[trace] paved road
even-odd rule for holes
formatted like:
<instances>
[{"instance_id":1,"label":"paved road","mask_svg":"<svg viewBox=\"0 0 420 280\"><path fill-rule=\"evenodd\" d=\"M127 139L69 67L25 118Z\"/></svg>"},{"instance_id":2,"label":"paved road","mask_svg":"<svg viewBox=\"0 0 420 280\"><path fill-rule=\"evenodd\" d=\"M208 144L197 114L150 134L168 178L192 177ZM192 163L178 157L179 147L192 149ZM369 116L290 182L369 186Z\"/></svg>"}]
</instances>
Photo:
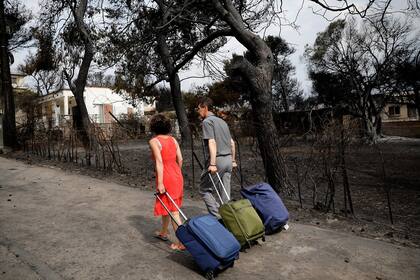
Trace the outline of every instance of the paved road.
<instances>
[{"instance_id":1,"label":"paved road","mask_svg":"<svg viewBox=\"0 0 420 280\"><path fill-rule=\"evenodd\" d=\"M14 280L51 279L78 279L203 279L189 254L170 252L169 243L161 242L150 236L159 225L159 220L152 216L152 192L147 192L52 168L32 166L0 157L0 279ZM266 242L241 255L234 268L221 273L218 279L390 279L420 279L420 250L402 247L376 240L372 240L301 224L293 223L289 231L268 237ZM193 215L204 212L202 203L186 199L184 209L186 213Z\"/></svg>"}]
</instances>

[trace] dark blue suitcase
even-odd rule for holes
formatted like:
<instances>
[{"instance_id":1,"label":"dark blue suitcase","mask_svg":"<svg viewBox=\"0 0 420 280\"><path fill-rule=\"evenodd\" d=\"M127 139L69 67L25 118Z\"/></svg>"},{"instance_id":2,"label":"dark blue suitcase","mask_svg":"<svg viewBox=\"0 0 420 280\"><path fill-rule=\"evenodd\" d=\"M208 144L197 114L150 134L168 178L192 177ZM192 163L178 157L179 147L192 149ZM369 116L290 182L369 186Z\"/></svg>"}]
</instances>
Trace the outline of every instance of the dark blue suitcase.
<instances>
[{"instance_id":1,"label":"dark blue suitcase","mask_svg":"<svg viewBox=\"0 0 420 280\"><path fill-rule=\"evenodd\" d=\"M260 183L255 185L240 189L243 197L249 199L264 223L266 234L271 234L280 230L284 227L288 228L287 223L289 218L289 214L287 210L282 201L278 195L272 188L269 184L265 183Z\"/></svg>"},{"instance_id":2,"label":"dark blue suitcase","mask_svg":"<svg viewBox=\"0 0 420 280\"><path fill-rule=\"evenodd\" d=\"M221 263L229 263L233 260L238 259L240 247L239 243L233 235L219 222L215 216L208 214L194 217L188 220L187 227L194 236L204 244Z\"/></svg>"},{"instance_id":3,"label":"dark blue suitcase","mask_svg":"<svg viewBox=\"0 0 420 280\"><path fill-rule=\"evenodd\" d=\"M188 220L180 209L177 209L186 221L184 224L178 226L176 233L177 238L181 241L193 257L200 269L205 273L207 279L213 279L215 272L233 266L235 260L239 258L240 245L233 235L222 226L214 216L209 215L196 216ZM168 212L173 220L174 220L171 213L164 204L159 195L155 194L155 195ZM174 203L171 197L166 193L172 202Z\"/></svg>"}]
</instances>

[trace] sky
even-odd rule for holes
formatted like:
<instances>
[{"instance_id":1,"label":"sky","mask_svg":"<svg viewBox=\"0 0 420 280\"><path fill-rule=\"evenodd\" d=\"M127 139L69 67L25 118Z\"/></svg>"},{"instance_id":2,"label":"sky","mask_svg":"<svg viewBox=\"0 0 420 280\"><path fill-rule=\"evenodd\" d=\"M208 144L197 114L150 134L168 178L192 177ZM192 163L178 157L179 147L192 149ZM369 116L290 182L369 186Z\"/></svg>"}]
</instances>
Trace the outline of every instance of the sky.
<instances>
[{"instance_id":1,"label":"sky","mask_svg":"<svg viewBox=\"0 0 420 280\"><path fill-rule=\"evenodd\" d=\"M306 96L311 92L311 83L308 78L307 73L307 66L303 56L305 45L313 45L318 33L323 31L337 14L327 14L326 18L317 14L312 10L319 10L319 7L307 0L284 0L283 6L284 16L287 20L282 21L282 26L272 26L267 30L265 35L273 35L280 36L297 50L290 58L293 64L296 68L296 77L301 84ZM188 90L201 85L212 82L212 78L189 78L192 77L203 77L202 67L196 59L190 70L180 72L181 84L183 90ZM221 49L221 57L224 59L229 59L233 53L242 54L245 50L235 38L230 38L226 46ZM16 66L23 62L25 57L29 52L29 50L23 50L15 54L15 62L12 67L12 71L16 69ZM27 0L22 2L32 11L35 16L39 10L39 0ZM287 21L294 21L295 25L294 27L287 25ZM398 5L404 0L395 0L392 5ZM354 1L357 2L367 2L365 1Z\"/></svg>"}]
</instances>

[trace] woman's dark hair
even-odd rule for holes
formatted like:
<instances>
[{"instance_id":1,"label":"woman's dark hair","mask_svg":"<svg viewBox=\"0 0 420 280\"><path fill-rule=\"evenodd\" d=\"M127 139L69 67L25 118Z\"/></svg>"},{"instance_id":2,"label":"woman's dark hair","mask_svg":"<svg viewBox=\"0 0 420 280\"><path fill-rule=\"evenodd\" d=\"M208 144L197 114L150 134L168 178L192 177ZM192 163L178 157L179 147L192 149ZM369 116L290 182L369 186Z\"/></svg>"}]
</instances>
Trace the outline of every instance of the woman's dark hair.
<instances>
[{"instance_id":1,"label":"woman's dark hair","mask_svg":"<svg viewBox=\"0 0 420 280\"><path fill-rule=\"evenodd\" d=\"M162 114L158 114L153 116L150 122L150 127L151 131L157 135L162 134L160 135L165 135L170 133L172 129L171 122L169 118Z\"/></svg>"},{"instance_id":2,"label":"woman's dark hair","mask_svg":"<svg viewBox=\"0 0 420 280\"><path fill-rule=\"evenodd\" d=\"M207 107L209 111L212 111L213 109L213 100L211 98L207 97L203 97L199 98L198 102L198 106L201 107Z\"/></svg>"}]
</instances>

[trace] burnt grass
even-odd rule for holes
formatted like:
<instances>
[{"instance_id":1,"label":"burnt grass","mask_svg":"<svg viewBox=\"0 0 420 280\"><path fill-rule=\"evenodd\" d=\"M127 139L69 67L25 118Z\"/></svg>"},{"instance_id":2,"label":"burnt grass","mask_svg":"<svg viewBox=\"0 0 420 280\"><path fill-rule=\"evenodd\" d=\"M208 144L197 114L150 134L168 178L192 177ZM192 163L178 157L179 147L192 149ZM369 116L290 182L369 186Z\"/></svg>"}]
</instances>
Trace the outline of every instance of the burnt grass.
<instances>
[{"instance_id":1,"label":"burnt grass","mask_svg":"<svg viewBox=\"0 0 420 280\"><path fill-rule=\"evenodd\" d=\"M311 144L299 141L289 141L288 145L281 149L293 187L290 191L280 193L290 213L290 221L315 225L321 227L387 241L405 246L420 247L420 139L389 138L376 145L352 145L347 148L345 158L349 184L353 203L354 215L345 210L344 201L342 176L332 157L326 164L334 171L332 176L335 190L333 202L328 210L326 205L327 183L325 173L325 163L319 150ZM120 153L124 171L119 173L83 166L79 164L60 161L43 159L38 156L20 151L7 154L7 157L22 160L28 163L62 169L68 172L86 175L144 190L154 190L155 180L152 160L146 139L119 142ZM239 145L244 185L265 181L262 161L258 153L255 142L249 140ZM193 164L191 149L183 149L184 165L185 196L191 199L200 200L198 192L199 179L201 171L197 163ZM238 199L240 188L239 171L232 176L232 197ZM203 159L201 146L197 143L194 148L198 158ZM388 190L392 212L393 224L391 224L386 190ZM300 185L301 195L299 200L297 184ZM314 197L314 184L317 190Z\"/></svg>"}]
</instances>

